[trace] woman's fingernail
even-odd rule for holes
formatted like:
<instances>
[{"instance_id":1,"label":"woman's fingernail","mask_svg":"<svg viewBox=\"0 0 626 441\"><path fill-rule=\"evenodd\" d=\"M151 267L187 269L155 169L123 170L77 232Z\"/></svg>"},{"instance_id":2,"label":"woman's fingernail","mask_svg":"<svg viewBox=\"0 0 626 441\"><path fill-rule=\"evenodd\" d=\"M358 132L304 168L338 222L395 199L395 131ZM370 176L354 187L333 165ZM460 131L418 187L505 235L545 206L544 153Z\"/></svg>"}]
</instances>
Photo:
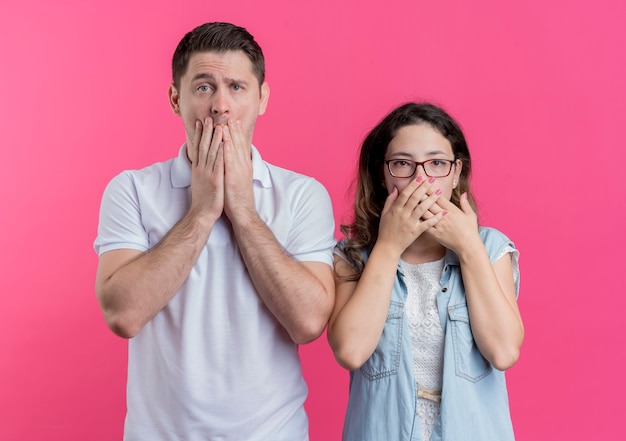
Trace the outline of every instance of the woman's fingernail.
<instances>
[{"instance_id":1,"label":"woman's fingernail","mask_svg":"<svg viewBox=\"0 0 626 441\"><path fill-rule=\"evenodd\" d=\"M440 195L442 192L442 190L441 189L437 189L435 192L436 195Z\"/></svg>"},{"instance_id":2,"label":"woman's fingernail","mask_svg":"<svg viewBox=\"0 0 626 441\"><path fill-rule=\"evenodd\" d=\"M448 212L444 210L442 213L442 217L443 216L447 215Z\"/></svg>"},{"instance_id":3,"label":"woman's fingernail","mask_svg":"<svg viewBox=\"0 0 626 441\"><path fill-rule=\"evenodd\" d=\"M462 194L461 199L463 200L467 200L468 196L466 192Z\"/></svg>"},{"instance_id":4,"label":"woman's fingernail","mask_svg":"<svg viewBox=\"0 0 626 441\"><path fill-rule=\"evenodd\" d=\"M430 177L428 181L429 183L433 183L435 182L435 178L434 177Z\"/></svg>"},{"instance_id":5,"label":"woman's fingernail","mask_svg":"<svg viewBox=\"0 0 626 441\"><path fill-rule=\"evenodd\" d=\"M418 176L416 179L416 182L420 183L420 181L421 183L423 179L422 176Z\"/></svg>"}]
</instances>

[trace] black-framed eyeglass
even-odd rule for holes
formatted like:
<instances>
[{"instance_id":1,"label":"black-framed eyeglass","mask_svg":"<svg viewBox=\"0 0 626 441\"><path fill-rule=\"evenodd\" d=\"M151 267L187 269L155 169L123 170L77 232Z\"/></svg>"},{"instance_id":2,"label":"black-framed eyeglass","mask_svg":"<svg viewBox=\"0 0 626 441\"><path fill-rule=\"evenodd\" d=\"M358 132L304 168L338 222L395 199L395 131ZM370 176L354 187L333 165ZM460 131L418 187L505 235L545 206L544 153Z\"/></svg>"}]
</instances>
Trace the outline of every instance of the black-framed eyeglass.
<instances>
[{"instance_id":1,"label":"black-framed eyeglass","mask_svg":"<svg viewBox=\"0 0 626 441\"><path fill-rule=\"evenodd\" d=\"M439 159L431 159L426 161L420 162L403 159L393 159L384 161L388 168L389 172L393 177L402 178L410 178L415 174L418 166L422 166L426 175L433 178L445 177L449 175L452 169L452 167L456 162L455 160Z\"/></svg>"}]
</instances>

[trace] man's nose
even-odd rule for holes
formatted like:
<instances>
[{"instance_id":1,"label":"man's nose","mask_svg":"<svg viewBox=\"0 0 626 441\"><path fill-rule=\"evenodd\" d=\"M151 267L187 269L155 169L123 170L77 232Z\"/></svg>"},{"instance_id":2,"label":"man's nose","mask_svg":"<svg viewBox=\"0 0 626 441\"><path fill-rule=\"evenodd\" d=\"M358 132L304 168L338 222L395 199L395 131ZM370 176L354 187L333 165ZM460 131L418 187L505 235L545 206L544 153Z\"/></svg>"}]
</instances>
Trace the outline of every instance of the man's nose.
<instances>
[{"instance_id":1,"label":"man's nose","mask_svg":"<svg viewBox=\"0 0 626 441\"><path fill-rule=\"evenodd\" d=\"M230 106L228 94L224 90L217 88L219 89L215 91L212 103L211 112L213 116L224 114L228 114L230 110Z\"/></svg>"}]
</instances>

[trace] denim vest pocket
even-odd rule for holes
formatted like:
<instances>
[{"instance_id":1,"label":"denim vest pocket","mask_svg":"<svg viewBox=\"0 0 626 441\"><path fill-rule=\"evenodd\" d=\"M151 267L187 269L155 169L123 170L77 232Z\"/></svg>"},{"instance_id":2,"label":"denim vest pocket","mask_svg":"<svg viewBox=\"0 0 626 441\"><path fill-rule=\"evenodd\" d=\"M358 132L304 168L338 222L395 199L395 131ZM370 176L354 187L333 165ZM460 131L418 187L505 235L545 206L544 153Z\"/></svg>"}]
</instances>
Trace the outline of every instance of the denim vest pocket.
<instances>
[{"instance_id":1,"label":"denim vest pocket","mask_svg":"<svg viewBox=\"0 0 626 441\"><path fill-rule=\"evenodd\" d=\"M469 313L467 304L464 303L448 307L448 314L450 322L454 352L455 367L456 375L472 382L477 382L491 373L492 368L488 361L481 354L473 338L469 321Z\"/></svg>"},{"instance_id":2,"label":"denim vest pocket","mask_svg":"<svg viewBox=\"0 0 626 441\"><path fill-rule=\"evenodd\" d=\"M403 325L404 303L392 301L391 300L386 321L381 337L374 352L360 369L364 377L370 380L374 380L391 375L397 374L400 364L400 360L402 348L402 333Z\"/></svg>"}]
</instances>

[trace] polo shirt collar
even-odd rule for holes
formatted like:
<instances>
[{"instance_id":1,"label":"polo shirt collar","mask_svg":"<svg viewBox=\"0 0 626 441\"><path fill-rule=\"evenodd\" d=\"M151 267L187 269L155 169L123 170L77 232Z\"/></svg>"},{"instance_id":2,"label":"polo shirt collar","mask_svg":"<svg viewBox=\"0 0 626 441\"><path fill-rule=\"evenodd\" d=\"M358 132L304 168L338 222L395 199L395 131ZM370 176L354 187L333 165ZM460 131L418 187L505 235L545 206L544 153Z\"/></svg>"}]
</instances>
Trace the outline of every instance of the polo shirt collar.
<instances>
[{"instance_id":1,"label":"polo shirt collar","mask_svg":"<svg viewBox=\"0 0 626 441\"><path fill-rule=\"evenodd\" d=\"M177 157L173 159L171 170L171 180L173 188L182 188L190 186L191 180L191 165L187 157L186 150L186 144L183 144ZM262 159L260 154L254 145L251 145L253 173L253 180L257 182L262 186L266 188L271 187L271 181L267 165Z\"/></svg>"}]
</instances>

